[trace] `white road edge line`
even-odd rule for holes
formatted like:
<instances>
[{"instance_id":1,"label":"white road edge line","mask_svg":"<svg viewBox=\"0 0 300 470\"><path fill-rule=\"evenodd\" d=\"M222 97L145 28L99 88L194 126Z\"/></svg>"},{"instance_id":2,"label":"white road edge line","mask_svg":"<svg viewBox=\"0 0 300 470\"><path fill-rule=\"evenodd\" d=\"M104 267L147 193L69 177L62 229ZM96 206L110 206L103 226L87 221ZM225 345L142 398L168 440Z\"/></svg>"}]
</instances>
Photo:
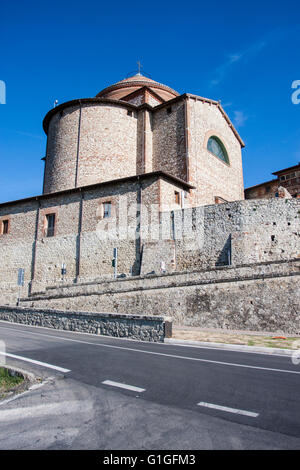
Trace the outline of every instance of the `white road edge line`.
<instances>
[{"instance_id":1,"label":"white road edge line","mask_svg":"<svg viewBox=\"0 0 300 470\"><path fill-rule=\"evenodd\" d=\"M141 393L145 391L146 389L141 388L134 386L128 385L123 383L115 382L110 380L106 380L101 383L107 385L108 385L116 387L133 391Z\"/></svg>"},{"instance_id":2,"label":"white road edge line","mask_svg":"<svg viewBox=\"0 0 300 470\"><path fill-rule=\"evenodd\" d=\"M205 407L219 410L232 413L239 414L255 418L259 416L259 413L252 412L238 409L232 408L214 404L203 402L201 402L196 405Z\"/></svg>"},{"instance_id":3,"label":"white road edge line","mask_svg":"<svg viewBox=\"0 0 300 470\"><path fill-rule=\"evenodd\" d=\"M144 349L131 348L120 346L111 345L86 341L62 337L63 336L48 335L41 333L31 332L33 331L20 330L24 333L34 335L46 337L49 341L54 338L59 340L91 345L99 347L104 347L114 349L124 350L146 354L155 355L165 357L170 357L175 359L179 359L188 360L199 362L215 364L228 366L245 368L257 370L263 370L272 372L287 373L293 374L300 375L300 371L272 368L256 366L212 360L178 355L150 351L142 350ZM4 329L15 330L12 328L6 328ZM94 339L101 339L98 336Z\"/></svg>"},{"instance_id":4,"label":"white road edge line","mask_svg":"<svg viewBox=\"0 0 300 470\"><path fill-rule=\"evenodd\" d=\"M228 347L210 346L203 345L203 346L191 344L182 344L170 342L166 341L167 342L156 342L157 345L163 347L173 347L180 346L186 348L192 348L199 349L224 351L235 352L239 352L247 354L265 355L269 357L290 357L288 354L272 353L268 351L266 352L261 352L249 350L241 350L229 348ZM149 344L149 341L144 340L140 340L124 337L119 337L107 335L95 335L95 333L81 332L77 331L55 330L64 333L70 333L76 335L80 335L93 337L97 336L97 338L107 339L118 340L131 343L142 343ZM29 329L31 328L45 330L49 330L49 332L53 332L54 329L49 327L33 325L29 325L21 323L16 323L10 322L6 320L0 320L0 326L4 329L12 330L13 328L6 327L1 325L1 323L8 325L24 327ZM25 331L20 328L20 331L27 332ZM36 333L32 332L32 334L40 334Z\"/></svg>"},{"instance_id":5,"label":"white road edge line","mask_svg":"<svg viewBox=\"0 0 300 470\"><path fill-rule=\"evenodd\" d=\"M0 355L8 357L15 359L20 360L38 365L48 368L52 369L65 373L70 372L70 370L61 367L46 363L35 360L21 356L16 355L9 353L0 351Z\"/></svg>"}]
</instances>

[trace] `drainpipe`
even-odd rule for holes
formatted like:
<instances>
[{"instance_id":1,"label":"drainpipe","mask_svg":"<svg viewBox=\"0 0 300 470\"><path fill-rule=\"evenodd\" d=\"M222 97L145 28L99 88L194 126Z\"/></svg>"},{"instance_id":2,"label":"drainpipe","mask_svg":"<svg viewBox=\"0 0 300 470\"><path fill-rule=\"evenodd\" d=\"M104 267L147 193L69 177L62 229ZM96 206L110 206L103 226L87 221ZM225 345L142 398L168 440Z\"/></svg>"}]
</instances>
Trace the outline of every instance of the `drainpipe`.
<instances>
[{"instance_id":1,"label":"drainpipe","mask_svg":"<svg viewBox=\"0 0 300 470\"><path fill-rule=\"evenodd\" d=\"M78 131L77 144L77 152L76 159L75 178L75 188L77 188L78 184L78 177L79 163L79 159L80 141L81 125L82 107L81 100L79 100L79 106L80 104L79 113Z\"/></svg>"},{"instance_id":2,"label":"drainpipe","mask_svg":"<svg viewBox=\"0 0 300 470\"><path fill-rule=\"evenodd\" d=\"M141 229L142 213L142 184L139 177L138 178L139 188L138 192L138 196L137 201L139 205L139 215L138 234L138 243L137 243L139 251L139 276L141 273L142 251Z\"/></svg>"},{"instance_id":3,"label":"drainpipe","mask_svg":"<svg viewBox=\"0 0 300 470\"><path fill-rule=\"evenodd\" d=\"M171 228L172 234L172 238L175 242L175 224L174 215L174 211L171 211Z\"/></svg>"},{"instance_id":4,"label":"drainpipe","mask_svg":"<svg viewBox=\"0 0 300 470\"><path fill-rule=\"evenodd\" d=\"M43 194L45 194L45 182L46 178L47 162L48 155L49 139L47 134L46 151L46 155L42 159L44 162L44 168L43 185ZM48 131L49 133L49 130Z\"/></svg>"},{"instance_id":5,"label":"drainpipe","mask_svg":"<svg viewBox=\"0 0 300 470\"><path fill-rule=\"evenodd\" d=\"M78 226L77 241L76 250L76 282L77 282L80 275L80 271L81 251L81 242L82 228L83 208L84 193L79 188L80 192L80 200L79 207Z\"/></svg>"},{"instance_id":6,"label":"drainpipe","mask_svg":"<svg viewBox=\"0 0 300 470\"><path fill-rule=\"evenodd\" d=\"M188 106L189 104L189 99L187 96L184 102L185 120L185 143L186 163L186 181L189 182L190 180L189 160L189 156L190 136L190 129L189 131L190 125L190 115Z\"/></svg>"},{"instance_id":7,"label":"drainpipe","mask_svg":"<svg viewBox=\"0 0 300 470\"><path fill-rule=\"evenodd\" d=\"M37 245L39 228L40 210L40 201L37 197L36 199L38 204L36 215L35 233L34 240L32 256L31 271L31 278L29 290L29 294L31 294L32 288L32 284L35 278L36 262Z\"/></svg>"}]
</instances>

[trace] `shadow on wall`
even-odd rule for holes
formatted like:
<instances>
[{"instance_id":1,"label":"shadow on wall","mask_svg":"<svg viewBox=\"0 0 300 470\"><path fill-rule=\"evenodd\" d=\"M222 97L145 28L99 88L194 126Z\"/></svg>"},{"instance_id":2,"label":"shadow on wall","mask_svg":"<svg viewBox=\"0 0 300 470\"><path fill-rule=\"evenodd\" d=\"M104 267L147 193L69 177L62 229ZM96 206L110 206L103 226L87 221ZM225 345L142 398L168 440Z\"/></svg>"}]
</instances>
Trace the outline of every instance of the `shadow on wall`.
<instances>
[{"instance_id":1,"label":"shadow on wall","mask_svg":"<svg viewBox=\"0 0 300 470\"><path fill-rule=\"evenodd\" d=\"M227 239L222 250L221 251L216 262L216 266L227 266L231 265L231 234L230 234Z\"/></svg>"}]
</instances>

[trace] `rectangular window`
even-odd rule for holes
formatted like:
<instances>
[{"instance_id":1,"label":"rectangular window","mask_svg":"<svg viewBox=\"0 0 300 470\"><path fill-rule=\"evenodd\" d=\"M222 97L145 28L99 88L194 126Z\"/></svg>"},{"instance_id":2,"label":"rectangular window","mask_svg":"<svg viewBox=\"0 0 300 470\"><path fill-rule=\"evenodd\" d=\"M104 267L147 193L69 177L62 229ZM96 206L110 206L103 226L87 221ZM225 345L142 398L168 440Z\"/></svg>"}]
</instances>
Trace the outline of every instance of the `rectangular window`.
<instances>
[{"instance_id":1,"label":"rectangular window","mask_svg":"<svg viewBox=\"0 0 300 470\"><path fill-rule=\"evenodd\" d=\"M46 237L52 237L54 236L55 228L55 214L47 214L46 217L46 224L47 222L46 231Z\"/></svg>"},{"instance_id":2,"label":"rectangular window","mask_svg":"<svg viewBox=\"0 0 300 470\"><path fill-rule=\"evenodd\" d=\"M176 191L175 192L175 202L176 204L180 204L180 193Z\"/></svg>"},{"instance_id":3,"label":"rectangular window","mask_svg":"<svg viewBox=\"0 0 300 470\"><path fill-rule=\"evenodd\" d=\"M3 220L1 226L2 224L1 230L1 234L8 234L9 228L9 220Z\"/></svg>"},{"instance_id":4,"label":"rectangular window","mask_svg":"<svg viewBox=\"0 0 300 470\"><path fill-rule=\"evenodd\" d=\"M107 202L103 203L103 218L107 218L111 217L111 202Z\"/></svg>"}]
</instances>

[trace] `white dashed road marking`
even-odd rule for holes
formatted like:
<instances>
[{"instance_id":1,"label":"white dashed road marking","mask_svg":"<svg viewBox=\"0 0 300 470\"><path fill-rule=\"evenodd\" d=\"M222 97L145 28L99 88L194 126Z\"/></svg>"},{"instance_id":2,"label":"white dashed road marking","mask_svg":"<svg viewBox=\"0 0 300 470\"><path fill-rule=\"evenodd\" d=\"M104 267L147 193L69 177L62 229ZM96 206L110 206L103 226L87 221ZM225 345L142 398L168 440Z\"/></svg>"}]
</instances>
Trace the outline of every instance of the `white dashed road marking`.
<instances>
[{"instance_id":1,"label":"white dashed road marking","mask_svg":"<svg viewBox=\"0 0 300 470\"><path fill-rule=\"evenodd\" d=\"M227 412L244 415L247 416L257 418L255 417L259 416L259 413L252 412L238 409L227 407L209 403L204 402L200 402L199 404L198 402L198 406L201 406Z\"/></svg>"},{"instance_id":2,"label":"white dashed road marking","mask_svg":"<svg viewBox=\"0 0 300 470\"><path fill-rule=\"evenodd\" d=\"M129 384L120 383L108 380L106 380L102 382L103 384L112 386L116 387L133 391L141 393L145 391L145 389L134 386L128 385Z\"/></svg>"}]
</instances>

